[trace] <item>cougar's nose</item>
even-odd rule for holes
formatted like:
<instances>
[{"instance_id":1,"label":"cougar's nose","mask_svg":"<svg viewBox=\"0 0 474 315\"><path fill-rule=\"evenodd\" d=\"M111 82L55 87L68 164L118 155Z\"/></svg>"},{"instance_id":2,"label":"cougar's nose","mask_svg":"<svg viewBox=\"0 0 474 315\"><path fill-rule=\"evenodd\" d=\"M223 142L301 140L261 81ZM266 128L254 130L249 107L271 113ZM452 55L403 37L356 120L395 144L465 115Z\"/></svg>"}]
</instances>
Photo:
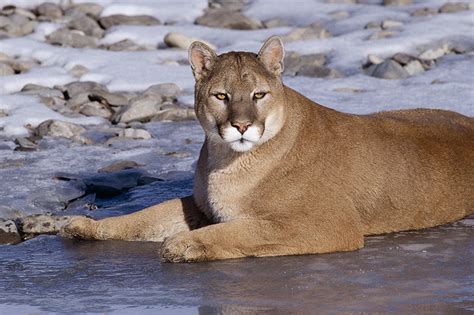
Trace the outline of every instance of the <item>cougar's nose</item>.
<instances>
[{"instance_id":1,"label":"cougar's nose","mask_svg":"<svg viewBox=\"0 0 474 315\"><path fill-rule=\"evenodd\" d=\"M248 127L252 125L252 123L247 121L248 122L241 122L233 121L235 122L231 122L231 126L235 127L241 134L244 134Z\"/></svg>"}]
</instances>

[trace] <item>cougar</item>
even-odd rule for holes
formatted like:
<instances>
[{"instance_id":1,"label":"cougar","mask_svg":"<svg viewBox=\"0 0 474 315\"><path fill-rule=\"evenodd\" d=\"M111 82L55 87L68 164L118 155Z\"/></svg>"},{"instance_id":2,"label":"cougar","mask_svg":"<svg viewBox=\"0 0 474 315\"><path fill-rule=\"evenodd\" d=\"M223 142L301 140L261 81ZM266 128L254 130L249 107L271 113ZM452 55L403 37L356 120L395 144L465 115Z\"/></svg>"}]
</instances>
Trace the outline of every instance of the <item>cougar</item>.
<instances>
[{"instance_id":1,"label":"cougar","mask_svg":"<svg viewBox=\"0 0 474 315\"><path fill-rule=\"evenodd\" d=\"M451 111L428 109L398 110L365 115L346 114L317 104L282 83L284 49L280 37L270 37L257 54L246 52L230 52L218 55L202 42L194 42L189 48L189 59L195 79L195 113L205 133L205 140L198 159L192 195L167 201L131 214L98 220L82 217L73 220L60 231L64 236L93 240L162 241L161 256L164 262L192 262L247 257L312 254L355 250L364 247L364 236L432 227L455 221L474 212L474 119Z\"/></svg>"}]
</instances>

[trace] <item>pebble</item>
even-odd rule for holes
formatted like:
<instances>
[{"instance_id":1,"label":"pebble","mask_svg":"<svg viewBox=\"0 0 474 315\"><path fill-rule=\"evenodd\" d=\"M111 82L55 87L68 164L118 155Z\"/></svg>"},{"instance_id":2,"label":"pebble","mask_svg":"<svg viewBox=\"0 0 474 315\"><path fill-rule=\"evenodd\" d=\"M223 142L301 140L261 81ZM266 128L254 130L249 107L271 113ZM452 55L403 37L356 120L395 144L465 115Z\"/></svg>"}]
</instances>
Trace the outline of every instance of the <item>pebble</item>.
<instances>
[{"instance_id":1,"label":"pebble","mask_svg":"<svg viewBox=\"0 0 474 315\"><path fill-rule=\"evenodd\" d=\"M33 151L37 150L37 144L35 143L31 140L27 138L23 137L17 137L14 142L17 146L15 149L15 151Z\"/></svg>"},{"instance_id":2,"label":"pebble","mask_svg":"<svg viewBox=\"0 0 474 315\"><path fill-rule=\"evenodd\" d=\"M408 5L412 4L412 0L383 0L383 4L386 5Z\"/></svg>"},{"instance_id":3,"label":"pebble","mask_svg":"<svg viewBox=\"0 0 474 315\"><path fill-rule=\"evenodd\" d=\"M63 12L60 6L56 4L50 2L46 2L41 4L36 8L36 10L37 14L41 16L51 20L55 20L60 18L63 16Z\"/></svg>"},{"instance_id":4,"label":"pebble","mask_svg":"<svg viewBox=\"0 0 474 315\"><path fill-rule=\"evenodd\" d=\"M414 17L421 17L434 15L438 14L438 11L435 9L427 7L423 8L420 8L413 11L410 15Z\"/></svg>"},{"instance_id":5,"label":"pebble","mask_svg":"<svg viewBox=\"0 0 474 315\"><path fill-rule=\"evenodd\" d=\"M172 106L174 107L167 108L161 111L150 120L153 121L179 121L192 120L196 119L195 111L193 109L185 108L181 108L176 106Z\"/></svg>"},{"instance_id":6,"label":"pebble","mask_svg":"<svg viewBox=\"0 0 474 315\"><path fill-rule=\"evenodd\" d=\"M113 121L117 123L120 122L128 123L129 122L136 121L145 122L150 120L154 116L160 112L161 108L162 99L158 98L148 95L144 95L131 100L130 104L121 108L117 113L113 119Z\"/></svg>"},{"instance_id":7,"label":"pebble","mask_svg":"<svg viewBox=\"0 0 474 315\"><path fill-rule=\"evenodd\" d=\"M0 16L0 26L8 35L13 36L24 36L29 34L33 32L38 22L33 21L22 15L16 13L8 17L4 17Z\"/></svg>"},{"instance_id":8,"label":"pebble","mask_svg":"<svg viewBox=\"0 0 474 315\"><path fill-rule=\"evenodd\" d=\"M286 35L282 37L283 41L289 42L293 41L306 40L318 39L331 37L331 34L322 26L318 23L314 23L307 27L296 28Z\"/></svg>"},{"instance_id":9,"label":"pebble","mask_svg":"<svg viewBox=\"0 0 474 315\"><path fill-rule=\"evenodd\" d=\"M129 39L125 39L123 40L106 46L107 49L113 51L133 51L146 50L146 48L137 44L136 43Z\"/></svg>"},{"instance_id":10,"label":"pebble","mask_svg":"<svg viewBox=\"0 0 474 315\"><path fill-rule=\"evenodd\" d=\"M216 46L213 45L207 42L197 38L191 37L188 36L182 33L176 32L172 32L167 34L164 38L164 43L169 47L174 48L178 48L187 50L191 44L195 41L199 41L203 42L211 48L216 50Z\"/></svg>"},{"instance_id":11,"label":"pebble","mask_svg":"<svg viewBox=\"0 0 474 315\"><path fill-rule=\"evenodd\" d=\"M99 18L99 23L105 30L113 26L118 25L156 25L161 24L159 20L151 16L143 15L130 16L126 15L117 14Z\"/></svg>"},{"instance_id":12,"label":"pebble","mask_svg":"<svg viewBox=\"0 0 474 315\"><path fill-rule=\"evenodd\" d=\"M0 76L14 75L15 73L14 69L9 65L5 63L0 63Z\"/></svg>"},{"instance_id":13,"label":"pebble","mask_svg":"<svg viewBox=\"0 0 474 315\"><path fill-rule=\"evenodd\" d=\"M93 48L97 47L96 39L92 37L84 35L82 32L69 30L64 28L56 31L46 36L47 43L66 46L70 46L76 48L84 48L86 47Z\"/></svg>"},{"instance_id":14,"label":"pebble","mask_svg":"<svg viewBox=\"0 0 474 315\"><path fill-rule=\"evenodd\" d=\"M93 3L89 2L90 3L79 3L73 4L72 8L75 10L79 11L92 17L96 19L97 20L100 16L101 12L103 11L103 7L97 3Z\"/></svg>"},{"instance_id":15,"label":"pebble","mask_svg":"<svg viewBox=\"0 0 474 315\"><path fill-rule=\"evenodd\" d=\"M181 90L177 84L173 83L162 83L160 84L152 85L147 88L143 93L145 95L153 96L153 97L162 99L162 101L169 101L173 102L177 100L177 97L181 94Z\"/></svg>"},{"instance_id":16,"label":"pebble","mask_svg":"<svg viewBox=\"0 0 474 315\"><path fill-rule=\"evenodd\" d=\"M308 65L304 65L306 66L301 67L299 71L295 74L298 75L311 77L324 78L331 79L344 77L341 73L334 69L322 66Z\"/></svg>"},{"instance_id":17,"label":"pebble","mask_svg":"<svg viewBox=\"0 0 474 315\"><path fill-rule=\"evenodd\" d=\"M383 79L403 79L408 77L408 73L401 65L394 61L389 59L380 64L374 66L373 70L371 74L374 78L375 77Z\"/></svg>"},{"instance_id":18,"label":"pebble","mask_svg":"<svg viewBox=\"0 0 474 315\"><path fill-rule=\"evenodd\" d=\"M80 15L72 18L72 20L68 23L68 27L71 29L82 31L85 35L99 38L103 37L103 36L105 32L94 19L91 18L86 15Z\"/></svg>"},{"instance_id":19,"label":"pebble","mask_svg":"<svg viewBox=\"0 0 474 315\"><path fill-rule=\"evenodd\" d=\"M407 72L410 76L413 75L415 75L424 72L425 70L422 64L417 60L413 60L411 61L403 67Z\"/></svg>"},{"instance_id":20,"label":"pebble","mask_svg":"<svg viewBox=\"0 0 474 315\"><path fill-rule=\"evenodd\" d=\"M439 9L439 13L455 13L457 12L469 10L469 5L468 3L456 2L449 2L447 3L446 3Z\"/></svg>"},{"instance_id":21,"label":"pebble","mask_svg":"<svg viewBox=\"0 0 474 315\"><path fill-rule=\"evenodd\" d=\"M107 88L104 86L98 83L91 81L75 81L77 82L72 82L67 84L63 86L58 86L57 88L61 90L66 94L68 98L73 98L77 95L83 93L89 93L89 94L97 92L106 92Z\"/></svg>"},{"instance_id":22,"label":"pebble","mask_svg":"<svg viewBox=\"0 0 474 315\"><path fill-rule=\"evenodd\" d=\"M377 40L386 38L391 37L396 34L395 32L391 31L379 31L381 32L377 32L368 37L369 40Z\"/></svg>"},{"instance_id":23,"label":"pebble","mask_svg":"<svg viewBox=\"0 0 474 315\"><path fill-rule=\"evenodd\" d=\"M397 53L391 57L391 59L402 65L405 65L412 61L416 59L416 57L410 55L405 53Z\"/></svg>"},{"instance_id":24,"label":"pebble","mask_svg":"<svg viewBox=\"0 0 474 315\"><path fill-rule=\"evenodd\" d=\"M403 23L399 21L391 20L384 20L381 25L382 29L397 28L403 26Z\"/></svg>"},{"instance_id":25,"label":"pebble","mask_svg":"<svg viewBox=\"0 0 474 315\"><path fill-rule=\"evenodd\" d=\"M88 102L82 105L81 106L79 110L80 113L86 116L96 116L101 117L106 119L110 119L112 115L112 113L110 109L105 105L95 101L93 102Z\"/></svg>"},{"instance_id":26,"label":"pebble","mask_svg":"<svg viewBox=\"0 0 474 315\"><path fill-rule=\"evenodd\" d=\"M82 65L76 65L68 71L68 73L77 78L81 77L89 72L89 69L86 67Z\"/></svg>"},{"instance_id":27,"label":"pebble","mask_svg":"<svg viewBox=\"0 0 474 315\"><path fill-rule=\"evenodd\" d=\"M128 128L121 130L119 134L119 137L123 138L138 139L142 139L146 140L147 139L151 139L151 134L147 131L143 129L139 129Z\"/></svg>"},{"instance_id":28,"label":"pebble","mask_svg":"<svg viewBox=\"0 0 474 315\"><path fill-rule=\"evenodd\" d=\"M209 9L205 11L204 15L197 18L195 22L196 24L210 27L221 28L244 30L250 30L263 28L263 24L259 21L245 16L240 11L236 11L228 10L224 8L220 8L218 9Z\"/></svg>"},{"instance_id":29,"label":"pebble","mask_svg":"<svg viewBox=\"0 0 474 315\"><path fill-rule=\"evenodd\" d=\"M367 58L368 63L369 65L372 64L376 65L382 63L384 60L381 58L373 54L369 54Z\"/></svg>"},{"instance_id":30,"label":"pebble","mask_svg":"<svg viewBox=\"0 0 474 315\"><path fill-rule=\"evenodd\" d=\"M86 130L85 128L79 125L71 123L58 120L46 120L39 125L36 129L36 135L42 137L46 136L53 137L59 137L73 140L80 143L87 144L88 142L85 138L81 137L81 133L85 132Z\"/></svg>"},{"instance_id":31,"label":"pebble","mask_svg":"<svg viewBox=\"0 0 474 315\"><path fill-rule=\"evenodd\" d=\"M430 49L426 50L422 53L419 56L420 59L431 60L435 60L443 56L449 52L449 48L447 44L445 44L440 47Z\"/></svg>"},{"instance_id":32,"label":"pebble","mask_svg":"<svg viewBox=\"0 0 474 315\"><path fill-rule=\"evenodd\" d=\"M0 244L16 244L21 242L21 237L14 221L10 220L0 219Z\"/></svg>"},{"instance_id":33,"label":"pebble","mask_svg":"<svg viewBox=\"0 0 474 315\"><path fill-rule=\"evenodd\" d=\"M267 28L285 27L289 26L289 22L281 18L274 18L263 22L264 27Z\"/></svg>"},{"instance_id":34,"label":"pebble","mask_svg":"<svg viewBox=\"0 0 474 315\"><path fill-rule=\"evenodd\" d=\"M285 57L284 62L284 73L288 75L295 75L302 67L306 65L315 66L322 66L326 63L326 58L324 54L316 53L315 54L301 55L295 52L288 52Z\"/></svg>"}]
</instances>

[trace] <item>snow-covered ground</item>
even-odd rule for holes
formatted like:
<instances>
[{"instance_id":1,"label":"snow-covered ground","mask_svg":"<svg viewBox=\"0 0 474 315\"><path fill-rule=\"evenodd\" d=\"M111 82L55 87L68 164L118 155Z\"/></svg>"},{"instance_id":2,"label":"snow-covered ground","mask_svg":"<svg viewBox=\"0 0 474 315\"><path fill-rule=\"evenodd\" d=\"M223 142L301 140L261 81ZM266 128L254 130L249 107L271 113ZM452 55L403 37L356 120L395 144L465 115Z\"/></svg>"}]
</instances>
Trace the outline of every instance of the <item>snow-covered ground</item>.
<instances>
[{"instance_id":1,"label":"snow-covered ground","mask_svg":"<svg viewBox=\"0 0 474 315\"><path fill-rule=\"evenodd\" d=\"M286 84L318 103L341 111L360 114L392 109L425 107L451 110L474 117L474 2L466 0L414 0L408 5L384 6L381 0L340 1L310 0L246 0L241 12L246 16L264 22L281 19L274 27L244 30L197 25L194 20L203 15L208 6L208 0L74 0L74 4L95 3L103 7L96 19L119 14L131 16L146 15L160 20L161 24L145 25L116 25L101 31L104 35L94 38L95 44L93 48L74 48L67 45L52 45L47 41L50 35L68 25L72 15L67 11L68 1L48 0L63 6L65 13L56 19L38 19L33 32L23 36L5 35L4 29L8 28L8 6L0 14L0 63L21 61L34 64L15 74L0 73L0 204L0 218L16 218L35 213L55 212L67 214L78 213L99 217L131 212L160 201L190 193L194 164L203 140L203 133L195 120L183 122L171 121L120 123L101 117L63 111L65 105L47 106L45 99L34 93L21 92L27 83L55 89L47 91L55 95L68 83L91 81L101 84L111 92L123 97L138 97L150 86L163 83L175 83L181 90L172 103L186 109L192 108L194 81L187 59L187 49L168 47L163 38L172 31L212 43L219 53L234 50L257 52L265 39L272 35L282 35L288 55L294 51L300 55L323 54L326 60L324 66L340 73L336 78L285 74L283 79ZM123 160L136 162L144 177L160 178L165 181L145 182L112 197L97 196L76 183L94 178L100 168ZM389 80L370 76L365 66L369 57L383 62L398 53L427 57L430 53L442 52L427 63L426 69L402 79ZM60 138L34 136L34 129L43 122L51 119L69 122L85 127L91 141L86 143ZM286 39L297 28L308 29L316 21L333 36ZM28 11L19 14L29 16L44 0L0 0L0 8L11 4ZM117 137L121 130L129 127L148 131L151 138L140 140ZM45 238L37 242L29 241L20 245L34 252L36 244L50 243L57 247L56 240ZM458 226L461 237L472 237L472 223ZM437 12L446 3L456 4L464 9L455 12ZM124 41L140 48L111 50L110 46ZM25 138L33 143L33 150L15 150ZM424 8L434 14L425 16L415 16L411 14ZM78 176L79 181L58 180L58 175ZM472 290L472 286L461 286L455 290ZM360 281L372 281L365 276L360 276ZM72 102L59 96L61 102ZM219 303L226 305L225 296Z\"/></svg>"}]
</instances>

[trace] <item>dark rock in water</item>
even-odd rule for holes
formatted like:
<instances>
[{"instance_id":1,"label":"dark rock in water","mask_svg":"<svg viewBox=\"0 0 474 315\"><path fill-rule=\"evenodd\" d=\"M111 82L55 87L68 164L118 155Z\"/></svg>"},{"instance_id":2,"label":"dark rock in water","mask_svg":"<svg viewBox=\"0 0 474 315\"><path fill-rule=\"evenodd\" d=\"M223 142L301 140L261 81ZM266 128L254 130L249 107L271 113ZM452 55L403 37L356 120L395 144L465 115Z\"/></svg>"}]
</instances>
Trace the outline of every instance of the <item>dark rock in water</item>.
<instances>
[{"instance_id":1,"label":"dark rock in water","mask_svg":"<svg viewBox=\"0 0 474 315\"><path fill-rule=\"evenodd\" d=\"M0 244L16 244L20 242L21 242L21 237L14 221L12 220L8 220L0 219Z\"/></svg>"},{"instance_id":2,"label":"dark rock in water","mask_svg":"<svg viewBox=\"0 0 474 315\"><path fill-rule=\"evenodd\" d=\"M263 24L259 21L245 16L239 11L234 11L228 10L224 8L218 9L211 9L207 10L204 14L196 19L195 24L202 25L210 27L231 29L248 30L263 28Z\"/></svg>"},{"instance_id":3,"label":"dark rock in water","mask_svg":"<svg viewBox=\"0 0 474 315\"><path fill-rule=\"evenodd\" d=\"M408 77L409 75L407 71L399 64L396 62L392 60L387 60L382 63L375 66L374 66L373 70L370 75L374 77L380 78L383 79L404 79Z\"/></svg>"},{"instance_id":4,"label":"dark rock in water","mask_svg":"<svg viewBox=\"0 0 474 315\"><path fill-rule=\"evenodd\" d=\"M151 16L143 15L130 16L126 15L116 14L118 15L112 15L100 18L99 22L102 27L106 29L116 25L156 25L161 24L159 20Z\"/></svg>"},{"instance_id":5,"label":"dark rock in water","mask_svg":"<svg viewBox=\"0 0 474 315\"><path fill-rule=\"evenodd\" d=\"M110 173L124 170L128 169L132 169L144 166L143 164L139 164L133 161L118 161L106 166L99 169L98 170L99 173Z\"/></svg>"}]
</instances>

